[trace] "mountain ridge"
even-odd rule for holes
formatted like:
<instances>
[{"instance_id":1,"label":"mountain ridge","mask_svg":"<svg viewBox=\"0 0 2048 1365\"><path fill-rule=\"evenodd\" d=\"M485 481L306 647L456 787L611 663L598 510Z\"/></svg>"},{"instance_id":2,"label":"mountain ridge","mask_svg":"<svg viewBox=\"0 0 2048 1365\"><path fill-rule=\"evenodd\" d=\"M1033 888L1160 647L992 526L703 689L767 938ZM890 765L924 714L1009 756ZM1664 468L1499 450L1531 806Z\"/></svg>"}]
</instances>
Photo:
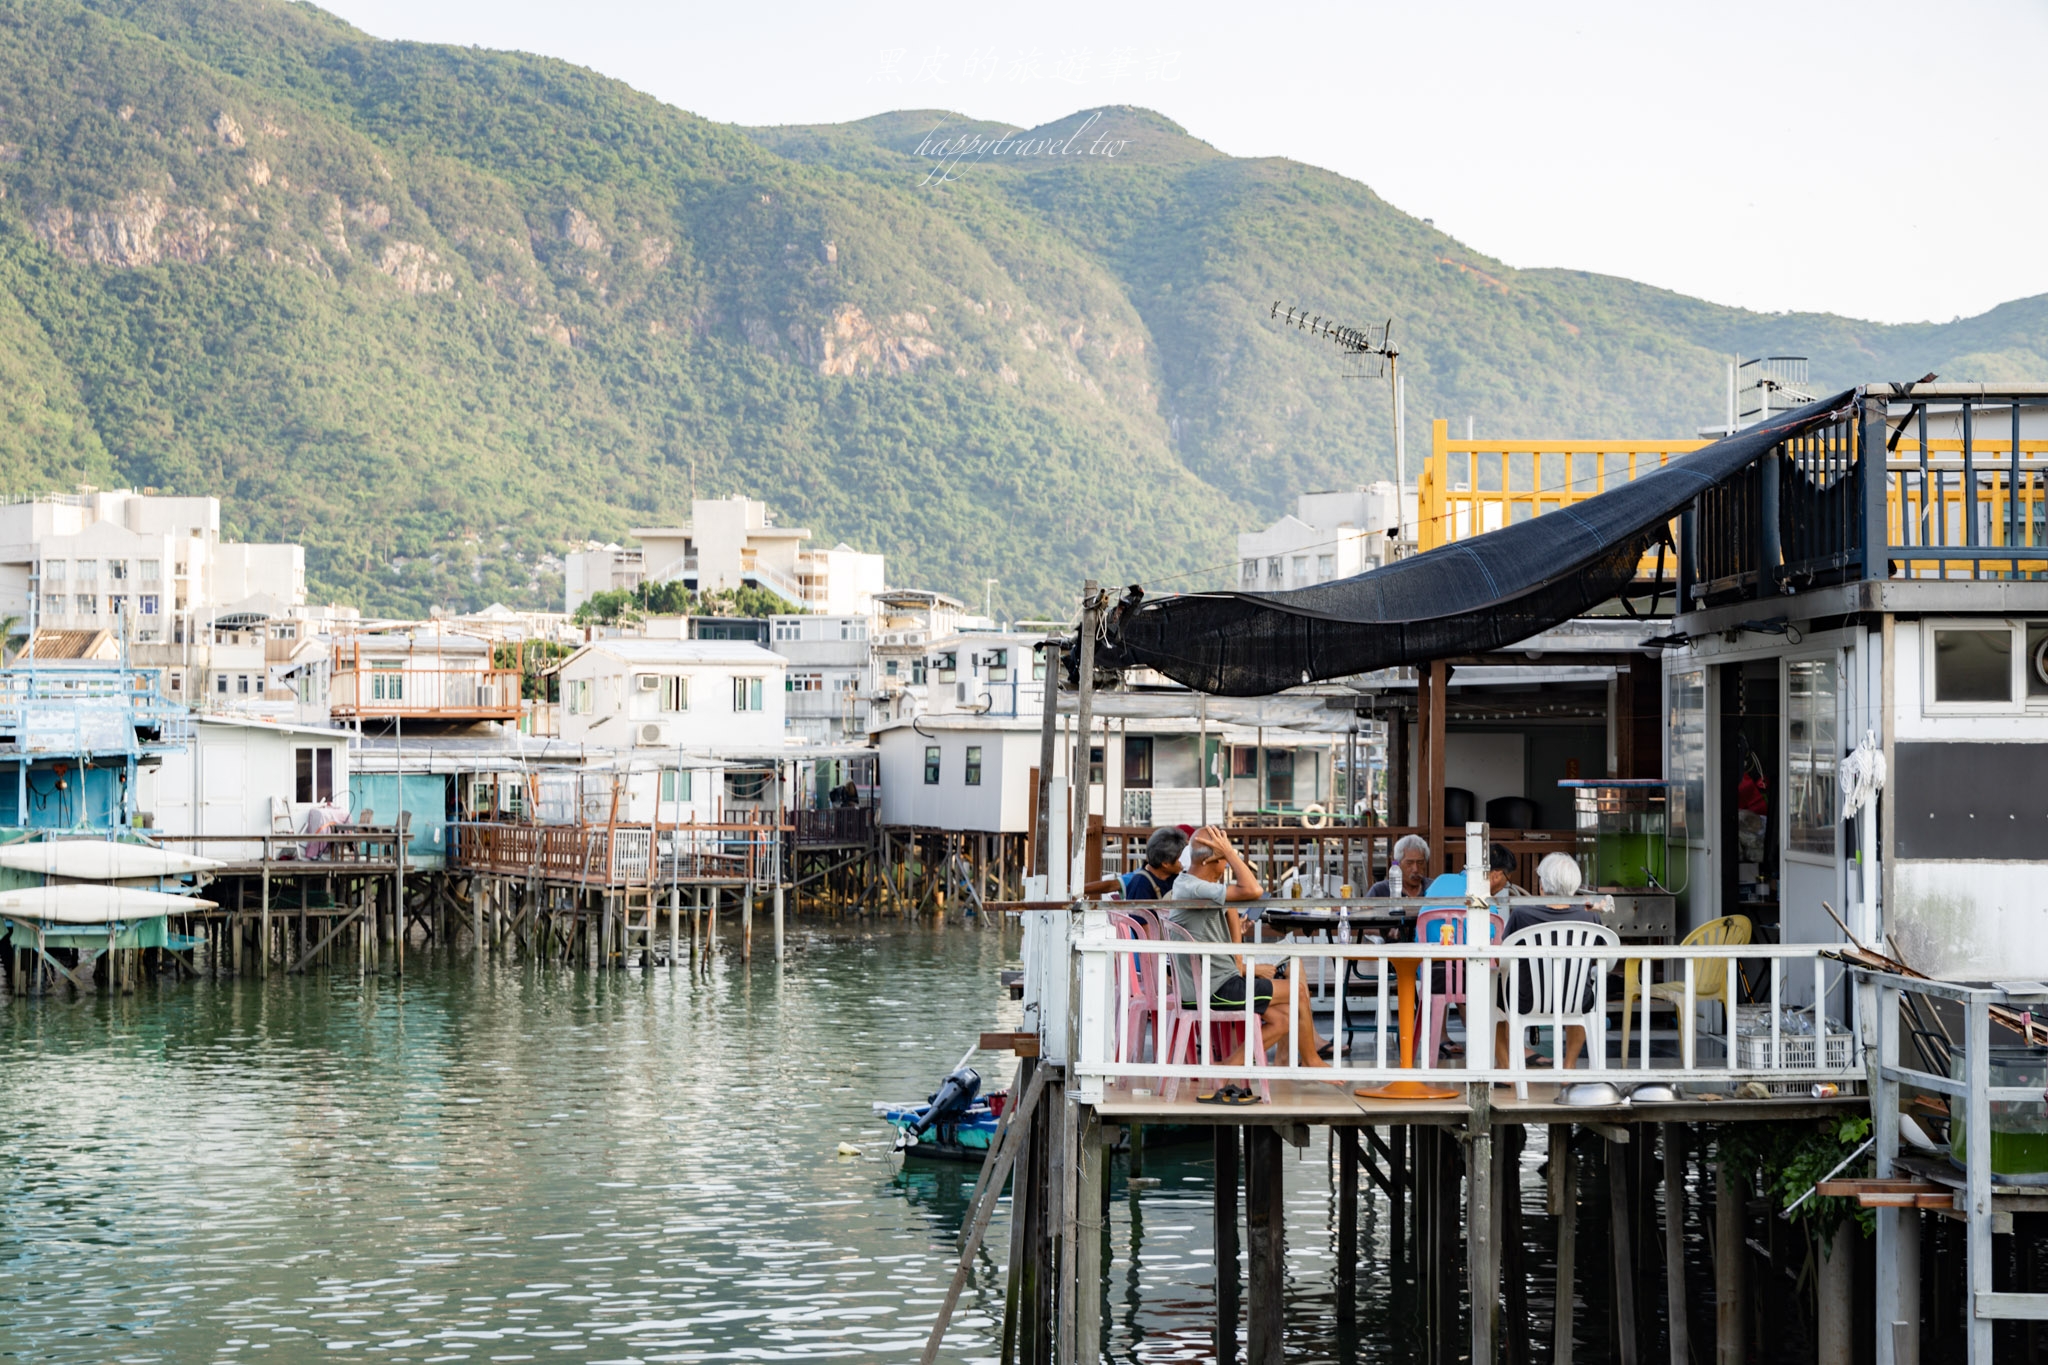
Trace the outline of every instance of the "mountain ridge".
<instances>
[{"instance_id":1,"label":"mountain ridge","mask_svg":"<svg viewBox=\"0 0 2048 1365\"><path fill-rule=\"evenodd\" d=\"M1755 315L1593 272L1513 269L1400 211L1363 184L1283 158L1228 158L1159 112L1110 105L1023 130L935 110L894 110L849 124L749 129L714 123L552 58L373 39L319 9L264 0L0 0L0 413L0 483L12 490L118 481L220 495L237 532L306 543L311 590L377 611L559 602L559 553L582 538L687 515L688 498L746 492L833 541L889 553L891 580L975 595L994 577L1010 615L1063 610L1081 576L1207 586L1237 530L1266 521L1300 490L1381 476L1392 466L1387 387L1343 381L1340 357L1268 322L1273 298L1359 323L1393 317L1409 394L1412 469L1428 416L1477 414L1483 430L1549 435L1681 435L1718 416L1725 353L1805 349L1828 384L1898 377L2048 378L2048 295L1953 323L1889 326L1824 315ZM933 131L1022 142L934 176ZM1118 154L1030 150L1082 126Z\"/></svg>"}]
</instances>

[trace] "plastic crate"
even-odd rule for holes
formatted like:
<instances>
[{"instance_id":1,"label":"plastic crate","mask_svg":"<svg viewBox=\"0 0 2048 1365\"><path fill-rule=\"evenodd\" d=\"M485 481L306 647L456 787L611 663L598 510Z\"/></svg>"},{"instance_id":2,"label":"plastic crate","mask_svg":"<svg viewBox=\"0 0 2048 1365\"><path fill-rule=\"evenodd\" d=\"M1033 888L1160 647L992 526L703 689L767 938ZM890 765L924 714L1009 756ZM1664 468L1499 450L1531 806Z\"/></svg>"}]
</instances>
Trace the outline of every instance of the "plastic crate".
<instances>
[{"instance_id":1,"label":"plastic crate","mask_svg":"<svg viewBox=\"0 0 2048 1365\"><path fill-rule=\"evenodd\" d=\"M1851 1066L1853 1057L1853 1036L1847 1033L1829 1033L1825 1035L1825 1061L1818 1061L1820 1039L1814 1035L1783 1032L1779 1036L1780 1054L1774 1059L1771 1034L1737 1034L1737 1066L1744 1070L1811 1070L1815 1069L1846 1070Z\"/></svg>"}]
</instances>

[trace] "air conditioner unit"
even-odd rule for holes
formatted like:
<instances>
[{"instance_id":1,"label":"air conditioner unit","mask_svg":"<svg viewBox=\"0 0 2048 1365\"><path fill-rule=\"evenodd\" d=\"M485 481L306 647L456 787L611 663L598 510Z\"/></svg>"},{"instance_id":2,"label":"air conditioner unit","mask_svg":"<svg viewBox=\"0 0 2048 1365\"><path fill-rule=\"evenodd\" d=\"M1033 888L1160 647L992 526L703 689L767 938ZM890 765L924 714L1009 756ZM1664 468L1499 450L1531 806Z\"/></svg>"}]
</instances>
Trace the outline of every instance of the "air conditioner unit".
<instances>
[{"instance_id":1,"label":"air conditioner unit","mask_svg":"<svg viewBox=\"0 0 2048 1365\"><path fill-rule=\"evenodd\" d=\"M636 744L643 746L662 746L665 741L663 725L656 722L645 722L636 726Z\"/></svg>"},{"instance_id":2,"label":"air conditioner unit","mask_svg":"<svg viewBox=\"0 0 2048 1365\"><path fill-rule=\"evenodd\" d=\"M659 675L643 674L636 677L637 689L642 692L653 692L657 690L660 684Z\"/></svg>"}]
</instances>

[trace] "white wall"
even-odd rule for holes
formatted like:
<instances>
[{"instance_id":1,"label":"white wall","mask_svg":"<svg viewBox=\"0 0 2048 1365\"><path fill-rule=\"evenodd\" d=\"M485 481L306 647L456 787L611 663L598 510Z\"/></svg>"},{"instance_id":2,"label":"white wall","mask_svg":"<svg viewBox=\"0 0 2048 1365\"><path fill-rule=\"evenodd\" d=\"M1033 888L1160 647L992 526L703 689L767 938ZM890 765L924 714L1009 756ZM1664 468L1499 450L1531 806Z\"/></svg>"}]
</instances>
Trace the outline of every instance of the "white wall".
<instances>
[{"instance_id":1,"label":"white wall","mask_svg":"<svg viewBox=\"0 0 2048 1365\"><path fill-rule=\"evenodd\" d=\"M154 817L155 829L168 835L262 835L273 831L273 812L288 814L292 831L303 830L310 804L296 801L296 749L320 746L334 750L334 788L337 803L346 806L350 774L348 736L340 731L327 735L201 720L194 725L196 736L183 750L166 754L160 765L138 773L137 809ZM212 857L256 856L261 845L209 845L201 852Z\"/></svg>"},{"instance_id":2,"label":"white wall","mask_svg":"<svg viewBox=\"0 0 2048 1365\"><path fill-rule=\"evenodd\" d=\"M564 701L561 710L562 737L571 743L694 751L780 748L784 742L786 701L784 661L764 651L758 662L722 664L628 663L598 651L589 651L560 669ZM689 707L681 712L665 712L660 709L661 691L642 691L634 681L640 675L687 678ZM737 713L733 707L733 680L736 676L762 679L762 711ZM592 714L571 714L567 698L571 684L585 680L591 682ZM640 747L638 731L643 722L661 726L660 743Z\"/></svg>"},{"instance_id":3,"label":"white wall","mask_svg":"<svg viewBox=\"0 0 2048 1365\"><path fill-rule=\"evenodd\" d=\"M883 824L969 832L1029 833L1033 825L1030 771L1038 761L1039 735L1029 731L931 729L929 737L906 726L889 730L880 737L881 820ZM982 748L982 780L979 786L967 786L964 779L967 748L973 744ZM924 783L925 750L935 744L941 751L941 781L934 786Z\"/></svg>"}]
</instances>

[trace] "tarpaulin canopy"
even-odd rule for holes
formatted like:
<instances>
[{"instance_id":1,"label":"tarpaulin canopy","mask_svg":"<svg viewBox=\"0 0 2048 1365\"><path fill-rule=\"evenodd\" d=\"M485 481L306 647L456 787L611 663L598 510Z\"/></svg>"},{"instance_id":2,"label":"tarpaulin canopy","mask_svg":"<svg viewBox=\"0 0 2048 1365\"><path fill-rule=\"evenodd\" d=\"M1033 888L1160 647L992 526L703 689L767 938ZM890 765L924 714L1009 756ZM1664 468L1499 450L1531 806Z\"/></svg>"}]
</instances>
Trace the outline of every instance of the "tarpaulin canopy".
<instances>
[{"instance_id":1,"label":"tarpaulin canopy","mask_svg":"<svg viewBox=\"0 0 2048 1365\"><path fill-rule=\"evenodd\" d=\"M1189 594L1150 600L1112 612L1096 660L1103 666L1149 667L1198 691L1229 696L1264 695L1299 684L1508 646L1584 613L1624 590L1671 520L1703 492L1738 474L1779 443L1839 418L1854 392L1847 391L1742 431L1595 497L1347 579L1290 591Z\"/></svg>"}]
</instances>

